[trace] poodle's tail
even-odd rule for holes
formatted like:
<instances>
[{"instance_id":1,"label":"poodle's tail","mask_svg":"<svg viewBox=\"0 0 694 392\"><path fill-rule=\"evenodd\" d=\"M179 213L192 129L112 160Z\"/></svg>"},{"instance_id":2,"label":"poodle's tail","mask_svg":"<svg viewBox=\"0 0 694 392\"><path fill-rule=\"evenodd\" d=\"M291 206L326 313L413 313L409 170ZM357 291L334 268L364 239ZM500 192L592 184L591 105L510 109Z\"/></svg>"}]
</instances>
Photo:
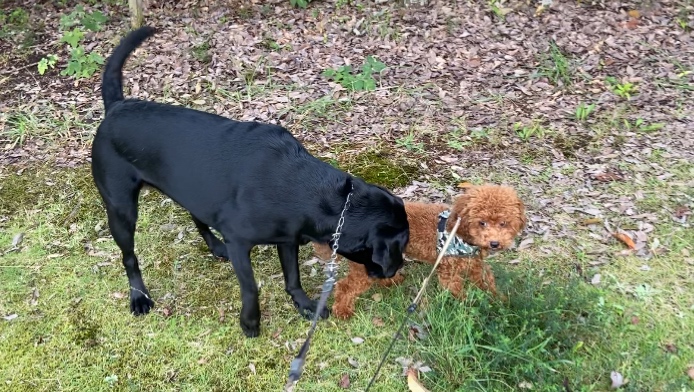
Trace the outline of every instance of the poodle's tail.
<instances>
[{"instance_id":1,"label":"poodle's tail","mask_svg":"<svg viewBox=\"0 0 694 392\"><path fill-rule=\"evenodd\" d=\"M105 67L102 79L102 98L104 103L105 111L108 112L111 106L115 103L124 99L122 84L122 69L129 55L149 37L156 33L156 28L145 26L131 32L123 38L107 61Z\"/></svg>"}]
</instances>

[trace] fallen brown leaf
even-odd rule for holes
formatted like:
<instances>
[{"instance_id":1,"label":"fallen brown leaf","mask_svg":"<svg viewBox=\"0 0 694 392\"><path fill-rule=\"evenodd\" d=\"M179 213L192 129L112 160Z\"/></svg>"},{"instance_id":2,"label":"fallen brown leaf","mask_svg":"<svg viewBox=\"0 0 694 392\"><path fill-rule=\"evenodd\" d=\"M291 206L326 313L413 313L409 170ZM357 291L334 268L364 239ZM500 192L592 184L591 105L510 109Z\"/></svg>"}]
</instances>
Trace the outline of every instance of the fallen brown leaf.
<instances>
[{"instance_id":1,"label":"fallen brown leaf","mask_svg":"<svg viewBox=\"0 0 694 392\"><path fill-rule=\"evenodd\" d=\"M694 366L692 366L688 368L687 373L689 377L693 380L694 380Z\"/></svg>"},{"instance_id":2,"label":"fallen brown leaf","mask_svg":"<svg viewBox=\"0 0 694 392\"><path fill-rule=\"evenodd\" d=\"M626 27L629 29L633 29L637 28L639 24L639 20L634 18L630 18L626 23Z\"/></svg>"},{"instance_id":3,"label":"fallen brown leaf","mask_svg":"<svg viewBox=\"0 0 694 392\"><path fill-rule=\"evenodd\" d=\"M675 354L678 352L678 349L676 345L672 343L667 343L669 344L665 344L665 349L668 353Z\"/></svg>"},{"instance_id":4,"label":"fallen brown leaf","mask_svg":"<svg viewBox=\"0 0 694 392\"><path fill-rule=\"evenodd\" d=\"M429 392L421 383L418 379L417 373L418 372L414 369L409 368L407 372L407 379L408 387L411 392Z\"/></svg>"},{"instance_id":5,"label":"fallen brown leaf","mask_svg":"<svg viewBox=\"0 0 694 392\"><path fill-rule=\"evenodd\" d=\"M345 373L346 374L343 374L340 380L339 385L340 388L347 389L350 387L350 381L349 374Z\"/></svg>"},{"instance_id":6,"label":"fallen brown leaf","mask_svg":"<svg viewBox=\"0 0 694 392\"><path fill-rule=\"evenodd\" d=\"M385 326L385 323L382 318L378 317L374 317L372 320L372 324L377 327L381 327Z\"/></svg>"},{"instance_id":7,"label":"fallen brown leaf","mask_svg":"<svg viewBox=\"0 0 694 392\"><path fill-rule=\"evenodd\" d=\"M602 219L600 218L589 218L582 221L582 224L588 226L586 225L598 224L602 222Z\"/></svg>"},{"instance_id":8,"label":"fallen brown leaf","mask_svg":"<svg viewBox=\"0 0 694 392\"><path fill-rule=\"evenodd\" d=\"M678 219L681 219L691 214L691 210L686 206L678 206L675 210L674 216Z\"/></svg>"},{"instance_id":9,"label":"fallen brown leaf","mask_svg":"<svg viewBox=\"0 0 694 392\"><path fill-rule=\"evenodd\" d=\"M633 18L639 18L640 16L640 12L637 10L631 10L627 12L628 15Z\"/></svg>"},{"instance_id":10,"label":"fallen brown leaf","mask_svg":"<svg viewBox=\"0 0 694 392\"><path fill-rule=\"evenodd\" d=\"M620 173L613 171L607 171L607 172L595 174L591 176L593 179L601 182L605 182L620 181L624 179L624 176Z\"/></svg>"},{"instance_id":11,"label":"fallen brown leaf","mask_svg":"<svg viewBox=\"0 0 694 392\"><path fill-rule=\"evenodd\" d=\"M632 240L630 236L625 233L613 233L613 236L624 243L630 249L634 250L636 249L636 245L634 241Z\"/></svg>"},{"instance_id":12,"label":"fallen brown leaf","mask_svg":"<svg viewBox=\"0 0 694 392\"><path fill-rule=\"evenodd\" d=\"M473 187L474 185L468 182L462 182L457 185L458 188L464 189Z\"/></svg>"}]
</instances>

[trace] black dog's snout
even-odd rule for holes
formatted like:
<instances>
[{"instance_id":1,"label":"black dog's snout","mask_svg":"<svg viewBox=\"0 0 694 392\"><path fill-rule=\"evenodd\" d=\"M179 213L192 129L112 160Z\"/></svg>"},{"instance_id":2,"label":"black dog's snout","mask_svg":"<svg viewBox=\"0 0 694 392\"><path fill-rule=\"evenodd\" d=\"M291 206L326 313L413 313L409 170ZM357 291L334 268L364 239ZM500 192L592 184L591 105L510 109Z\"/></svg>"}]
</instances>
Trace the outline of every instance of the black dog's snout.
<instances>
[{"instance_id":1,"label":"black dog's snout","mask_svg":"<svg viewBox=\"0 0 694 392\"><path fill-rule=\"evenodd\" d=\"M498 241L491 241L490 243L490 247L494 249L498 248L500 244L499 243Z\"/></svg>"}]
</instances>

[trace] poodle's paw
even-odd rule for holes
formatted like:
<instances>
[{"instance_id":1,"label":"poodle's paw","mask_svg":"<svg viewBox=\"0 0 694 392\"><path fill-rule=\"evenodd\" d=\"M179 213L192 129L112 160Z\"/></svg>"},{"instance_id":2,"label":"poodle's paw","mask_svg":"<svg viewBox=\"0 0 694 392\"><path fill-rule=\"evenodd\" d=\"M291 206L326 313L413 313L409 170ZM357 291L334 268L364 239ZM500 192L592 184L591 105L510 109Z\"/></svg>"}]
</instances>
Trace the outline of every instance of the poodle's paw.
<instances>
[{"instance_id":1,"label":"poodle's paw","mask_svg":"<svg viewBox=\"0 0 694 392\"><path fill-rule=\"evenodd\" d=\"M337 318L342 320L346 320L350 318L354 315L354 307L352 306L346 306L342 304L336 303L335 303L332 308L332 314Z\"/></svg>"}]
</instances>

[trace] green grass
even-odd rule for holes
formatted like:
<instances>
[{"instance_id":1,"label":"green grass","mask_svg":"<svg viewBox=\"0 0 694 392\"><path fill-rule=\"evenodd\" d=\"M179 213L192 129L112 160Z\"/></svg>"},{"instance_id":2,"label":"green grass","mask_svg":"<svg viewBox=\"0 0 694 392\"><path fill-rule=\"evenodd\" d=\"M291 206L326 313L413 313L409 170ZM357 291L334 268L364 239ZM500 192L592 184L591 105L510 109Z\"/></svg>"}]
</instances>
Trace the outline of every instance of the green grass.
<instances>
[{"instance_id":1,"label":"green grass","mask_svg":"<svg viewBox=\"0 0 694 392\"><path fill-rule=\"evenodd\" d=\"M94 131L94 126L83 122L84 113L80 113L73 107L71 112L63 112L51 106L46 106L34 111L20 110L8 115L4 128L0 129L0 146L11 148L22 145L29 140L40 140L51 142L70 138L89 139Z\"/></svg>"},{"instance_id":2,"label":"green grass","mask_svg":"<svg viewBox=\"0 0 694 392\"><path fill-rule=\"evenodd\" d=\"M25 170L21 175L0 171L0 252L11 250L14 236L22 231L25 235L18 249L0 257L0 315L18 315L12 321L0 320L0 380L7 391L196 390L225 391L278 390L284 383L290 363L310 324L298 316L285 292L275 250L271 248L257 248L253 255L256 278L261 283L262 334L258 339L244 339L237 322L240 305L238 286L230 266L211 257L185 212L155 191L142 192L136 246L145 279L157 304L153 314L135 319L128 311L127 284L118 249L106 231L105 216L87 168L65 169L42 168ZM694 262L684 253L693 251L694 233L664 218L650 238L658 237L669 252L647 261L635 257L617 258L599 270L603 281L596 287L587 283L595 272L581 250L592 241L587 228L578 228L577 236L545 242L536 237L536 245L520 253L508 252L492 259L499 288L509 299L500 303L473 289L463 304L452 299L433 282L412 322L427 327L425 337L398 341L372 391L407 390L398 357L422 360L434 370L421 376L423 383L432 391L508 391L532 384L534 391L563 391L565 381L573 391L607 391L610 371L619 371L628 381L623 391L685 391L694 388L685 371L694 361L694 323L692 319ZM406 266L407 282L393 289L373 288L358 300L356 316L347 323L331 318L319 324L298 391L338 391L343 374L349 374L353 391L365 388L417 288L428 271L428 265L414 264ZM646 211L687 202L682 188L653 180L637 208ZM317 297L323 274L310 272L315 266L302 265L303 283L309 294ZM686 181L694 169L684 161L674 166L676 181ZM616 194L634 194L633 184L614 182L609 191ZM300 261L310 259L310 247L303 247ZM613 240L609 245L613 252L623 248ZM556 253L541 252L542 246L552 246ZM638 268L646 262L652 269L646 273ZM584 276L576 274L576 264L583 266ZM351 341L356 336L366 339L361 345ZM518 258L517 266L505 262Z\"/></svg>"},{"instance_id":3,"label":"green grass","mask_svg":"<svg viewBox=\"0 0 694 392\"><path fill-rule=\"evenodd\" d=\"M573 66L571 60L566 56L561 48L552 39L549 44L548 52L543 55L540 60L539 74L548 78L553 84L558 85L561 80L563 85L571 85L571 74L573 71Z\"/></svg>"}]
</instances>

